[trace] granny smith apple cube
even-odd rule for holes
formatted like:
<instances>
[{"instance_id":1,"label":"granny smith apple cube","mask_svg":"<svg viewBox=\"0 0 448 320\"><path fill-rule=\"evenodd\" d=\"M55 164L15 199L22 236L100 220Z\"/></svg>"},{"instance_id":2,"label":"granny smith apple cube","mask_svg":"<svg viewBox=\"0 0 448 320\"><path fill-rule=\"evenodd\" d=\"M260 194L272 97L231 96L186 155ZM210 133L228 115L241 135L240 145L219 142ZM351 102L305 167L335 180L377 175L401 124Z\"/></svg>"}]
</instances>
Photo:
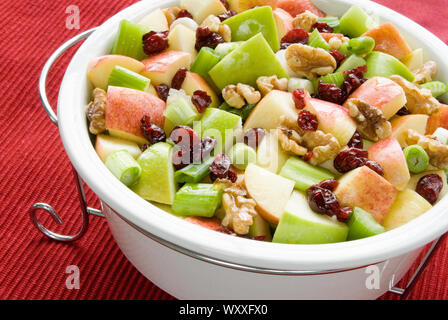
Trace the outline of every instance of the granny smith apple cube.
<instances>
[{"instance_id":1,"label":"granny smith apple cube","mask_svg":"<svg viewBox=\"0 0 448 320\"><path fill-rule=\"evenodd\" d=\"M222 189L215 188L213 184L206 184L202 183L198 184L191 183L187 183L176 193L172 207L173 212L178 215L193 216L212 217L220 205L223 193Z\"/></svg>"},{"instance_id":2,"label":"granny smith apple cube","mask_svg":"<svg viewBox=\"0 0 448 320\"><path fill-rule=\"evenodd\" d=\"M385 232L385 228L374 219L371 214L358 207L355 207L351 216L348 222L349 230L348 236L348 240L353 240L360 239L376 235Z\"/></svg>"}]
</instances>

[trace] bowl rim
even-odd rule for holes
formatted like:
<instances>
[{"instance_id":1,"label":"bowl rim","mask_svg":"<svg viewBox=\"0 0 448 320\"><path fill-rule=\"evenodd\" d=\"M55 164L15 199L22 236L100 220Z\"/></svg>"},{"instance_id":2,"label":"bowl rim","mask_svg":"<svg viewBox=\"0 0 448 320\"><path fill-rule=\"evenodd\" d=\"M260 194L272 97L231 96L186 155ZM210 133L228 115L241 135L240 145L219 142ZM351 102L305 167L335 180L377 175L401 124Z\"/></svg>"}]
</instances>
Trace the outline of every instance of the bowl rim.
<instances>
[{"instance_id":1,"label":"bowl rim","mask_svg":"<svg viewBox=\"0 0 448 320\"><path fill-rule=\"evenodd\" d=\"M122 19L135 20L154 9L169 6L179 2L174 0L158 1L151 0L138 2L124 9L103 23L85 42L78 50L68 66L61 85L58 101L58 124L62 142L71 162L81 177L98 197L125 219L147 232L187 250L224 261L247 266L283 270L312 270L319 271L358 267L372 264L407 253L425 245L448 230L448 219L441 217L448 206L448 196L443 199L429 211L405 225L374 237L353 241L329 244L313 245L294 245L252 241L211 231L183 220L166 212L141 198L118 181L107 169L96 154L87 131L84 107L87 103L86 97L89 87L85 71L95 47L111 38L111 33ZM440 39L418 24L398 13L379 4L369 1L345 0L314 0L315 4L322 7L335 5L347 7L356 4L396 25L399 29L410 28L417 37L430 42L430 51L438 57L448 56L448 48Z\"/></svg>"}]
</instances>

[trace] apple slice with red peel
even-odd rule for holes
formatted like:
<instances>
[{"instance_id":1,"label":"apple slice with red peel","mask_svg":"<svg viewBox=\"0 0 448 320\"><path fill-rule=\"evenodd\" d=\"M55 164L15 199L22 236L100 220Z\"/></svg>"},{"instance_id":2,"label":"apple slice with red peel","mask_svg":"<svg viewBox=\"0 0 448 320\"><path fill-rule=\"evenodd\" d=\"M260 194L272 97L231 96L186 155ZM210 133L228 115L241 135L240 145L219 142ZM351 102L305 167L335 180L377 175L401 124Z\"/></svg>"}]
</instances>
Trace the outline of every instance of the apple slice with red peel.
<instances>
[{"instance_id":1,"label":"apple slice with red peel","mask_svg":"<svg viewBox=\"0 0 448 320\"><path fill-rule=\"evenodd\" d=\"M87 68L87 77L92 83L95 88L100 88L106 90L108 85L109 77L113 69L117 65L137 73L140 73L144 68L143 63L137 60L130 57L119 55L104 55L106 56L101 56L90 61Z\"/></svg>"},{"instance_id":2,"label":"apple slice with red peel","mask_svg":"<svg viewBox=\"0 0 448 320\"><path fill-rule=\"evenodd\" d=\"M219 97L218 97L213 89L207 82L203 77L196 73L188 71L180 89L184 90L187 95L192 96L194 92L198 90L205 91L211 97L212 101L209 107L218 107L220 103Z\"/></svg>"},{"instance_id":3,"label":"apple slice with red peel","mask_svg":"<svg viewBox=\"0 0 448 320\"><path fill-rule=\"evenodd\" d=\"M290 13L291 16L295 17L299 14L303 13L307 10L311 12L320 17L325 17L325 13L318 9L311 1L312 0L278 0L277 3L277 7L281 8Z\"/></svg>"},{"instance_id":4,"label":"apple slice with red peel","mask_svg":"<svg viewBox=\"0 0 448 320\"><path fill-rule=\"evenodd\" d=\"M286 205L294 188L295 182L275 174L254 164L249 164L246 169L244 177L246 188L249 194L257 203L257 210L262 217L270 223L277 224L283 214Z\"/></svg>"},{"instance_id":5,"label":"apple slice with red peel","mask_svg":"<svg viewBox=\"0 0 448 320\"><path fill-rule=\"evenodd\" d=\"M384 170L384 178L399 190L404 190L406 187L411 177L409 171L405 157L397 138L391 137L390 138L377 142L368 149L368 155L369 159L377 162Z\"/></svg>"},{"instance_id":6,"label":"apple slice with red peel","mask_svg":"<svg viewBox=\"0 0 448 320\"><path fill-rule=\"evenodd\" d=\"M380 77L373 77L367 81L351 94L349 98L360 99L381 110L385 118L389 119L397 113L406 103L406 96L401 86L388 78Z\"/></svg>"},{"instance_id":7,"label":"apple slice with red peel","mask_svg":"<svg viewBox=\"0 0 448 320\"><path fill-rule=\"evenodd\" d=\"M347 109L339 105L318 99L313 98L309 100L310 103L304 109L316 115L318 122L318 129L326 133L330 133L337 139L341 146L345 146L350 140L355 132L357 127L355 122L350 116Z\"/></svg>"},{"instance_id":8,"label":"apple slice with red peel","mask_svg":"<svg viewBox=\"0 0 448 320\"><path fill-rule=\"evenodd\" d=\"M278 38L280 40L291 30L293 29L293 22L294 18L286 11L280 8L276 8L273 12L277 30Z\"/></svg>"},{"instance_id":9,"label":"apple slice with red peel","mask_svg":"<svg viewBox=\"0 0 448 320\"><path fill-rule=\"evenodd\" d=\"M106 124L106 128L112 136L129 140L142 144L148 143L141 133L140 125L142 117L146 115L151 117L151 122L162 128L163 128L165 118L163 114L165 107L165 102L151 94L136 90L127 88L110 86L107 93Z\"/></svg>"},{"instance_id":10,"label":"apple slice with red peel","mask_svg":"<svg viewBox=\"0 0 448 320\"><path fill-rule=\"evenodd\" d=\"M143 60L144 68L141 72L141 74L151 79L151 83L155 85L166 84L170 86L172 79L176 73L180 68L184 67L188 69L190 65L191 61L191 54L187 52L169 50L171 51L166 51Z\"/></svg>"},{"instance_id":11,"label":"apple slice with red peel","mask_svg":"<svg viewBox=\"0 0 448 320\"><path fill-rule=\"evenodd\" d=\"M392 129L392 137L396 138L400 144L401 147L404 148L408 146L405 135L408 129L412 129L423 135L425 135L428 120L429 116L422 114L410 114L412 115L407 115L393 118L391 121Z\"/></svg>"},{"instance_id":12,"label":"apple slice with red peel","mask_svg":"<svg viewBox=\"0 0 448 320\"><path fill-rule=\"evenodd\" d=\"M433 114L429 117L427 125L426 134L433 134L439 127L443 128L448 129L448 105L442 104L441 103L439 111Z\"/></svg>"},{"instance_id":13,"label":"apple slice with red peel","mask_svg":"<svg viewBox=\"0 0 448 320\"><path fill-rule=\"evenodd\" d=\"M392 206L394 202L398 192L394 186L385 179L366 166L362 166L347 173L339 180L339 184L334 193L342 206L359 207L372 214L376 221L381 223L385 216Z\"/></svg>"}]
</instances>

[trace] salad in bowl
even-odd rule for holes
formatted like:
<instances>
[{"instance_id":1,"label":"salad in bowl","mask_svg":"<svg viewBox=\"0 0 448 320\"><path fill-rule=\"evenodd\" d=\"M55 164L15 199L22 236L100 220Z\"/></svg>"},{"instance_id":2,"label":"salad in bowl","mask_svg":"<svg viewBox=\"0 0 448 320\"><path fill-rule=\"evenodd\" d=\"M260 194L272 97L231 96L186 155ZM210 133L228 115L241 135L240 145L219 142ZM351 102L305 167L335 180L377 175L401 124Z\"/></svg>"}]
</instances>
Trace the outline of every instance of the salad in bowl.
<instances>
[{"instance_id":1,"label":"salad in bowl","mask_svg":"<svg viewBox=\"0 0 448 320\"><path fill-rule=\"evenodd\" d=\"M348 241L374 236L405 224L432 208L447 193L448 144L448 106L441 102L448 86L437 79L437 63L425 60L422 48L411 48L395 26L388 22L381 24L356 5L339 17L326 15L308 0L263 0L252 2L209 0L203 1L181 0L178 6L155 10L137 22L121 20L109 55L94 58L88 65L87 76L93 87L92 99L86 111L97 154L115 177L141 197L174 215L211 230L254 240L294 244L320 244Z\"/></svg>"}]
</instances>

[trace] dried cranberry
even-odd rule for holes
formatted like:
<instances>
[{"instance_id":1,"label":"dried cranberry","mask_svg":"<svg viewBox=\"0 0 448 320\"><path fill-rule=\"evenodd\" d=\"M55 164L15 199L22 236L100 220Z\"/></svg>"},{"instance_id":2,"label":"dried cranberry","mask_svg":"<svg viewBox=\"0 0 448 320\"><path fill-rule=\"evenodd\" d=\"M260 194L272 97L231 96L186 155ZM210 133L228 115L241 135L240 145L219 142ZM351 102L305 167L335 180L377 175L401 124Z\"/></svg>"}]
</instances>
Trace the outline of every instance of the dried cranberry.
<instances>
[{"instance_id":1,"label":"dried cranberry","mask_svg":"<svg viewBox=\"0 0 448 320\"><path fill-rule=\"evenodd\" d=\"M186 77L187 71L188 70L184 67L183 67L179 69L174 76L171 83L171 88L178 90L180 89Z\"/></svg>"},{"instance_id":2,"label":"dried cranberry","mask_svg":"<svg viewBox=\"0 0 448 320\"><path fill-rule=\"evenodd\" d=\"M350 140L347 145L350 148L354 148L363 149L363 141L362 137L360 133L356 131Z\"/></svg>"},{"instance_id":3,"label":"dried cranberry","mask_svg":"<svg viewBox=\"0 0 448 320\"><path fill-rule=\"evenodd\" d=\"M346 99L343 91L336 84L330 83L324 83L320 80L318 84L318 89L319 97L323 100L342 105L345 100Z\"/></svg>"},{"instance_id":4,"label":"dried cranberry","mask_svg":"<svg viewBox=\"0 0 448 320\"><path fill-rule=\"evenodd\" d=\"M266 237L265 235L260 235L262 236L255 236L249 238L252 240L261 241L265 241Z\"/></svg>"},{"instance_id":5,"label":"dried cranberry","mask_svg":"<svg viewBox=\"0 0 448 320\"><path fill-rule=\"evenodd\" d=\"M142 135L149 141L149 145L152 145L159 142L165 142L166 140L166 135L163 129L152 123L149 116L145 115L141 120L141 127L140 125Z\"/></svg>"},{"instance_id":6,"label":"dried cranberry","mask_svg":"<svg viewBox=\"0 0 448 320\"><path fill-rule=\"evenodd\" d=\"M155 87L155 89L160 99L161 99L166 102L168 97L170 88L165 84L160 84Z\"/></svg>"},{"instance_id":7,"label":"dried cranberry","mask_svg":"<svg viewBox=\"0 0 448 320\"><path fill-rule=\"evenodd\" d=\"M422 177L418 182L416 188L416 192L426 199L429 203L434 204L437 200L442 189L443 183L442 179L439 175L435 174L430 174Z\"/></svg>"},{"instance_id":8,"label":"dried cranberry","mask_svg":"<svg viewBox=\"0 0 448 320\"><path fill-rule=\"evenodd\" d=\"M305 30L298 28L290 30L281 40L281 44L280 47L281 49L285 49L290 45L296 43L306 44L308 43L309 35Z\"/></svg>"},{"instance_id":9,"label":"dried cranberry","mask_svg":"<svg viewBox=\"0 0 448 320\"><path fill-rule=\"evenodd\" d=\"M264 138L266 134L265 130L261 128L252 128L245 133L243 138L243 142L247 145L255 149L256 149Z\"/></svg>"},{"instance_id":10,"label":"dried cranberry","mask_svg":"<svg viewBox=\"0 0 448 320\"><path fill-rule=\"evenodd\" d=\"M222 22L231 17L236 15L238 13L232 10L230 10L222 14L218 15L218 17L220 20Z\"/></svg>"},{"instance_id":11,"label":"dried cranberry","mask_svg":"<svg viewBox=\"0 0 448 320\"><path fill-rule=\"evenodd\" d=\"M218 44L223 43L225 42L223 38L218 34L214 32L213 32L207 27L198 27L196 31L196 40L195 47L198 52L203 46L208 47L215 49Z\"/></svg>"},{"instance_id":12,"label":"dried cranberry","mask_svg":"<svg viewBox=\"0 0 448 320\"><path fill-rule=\"evenodd\" d=\"M365 162L364 165L368 167L374 171L381 176L384 176L384 170L381 166L380 164L375 161L371 160L369 160Z\"/></svg>"},{"instance_id":13,"label":"dried cranberry","mask_svg":"<svg viewBox=\"0 0 448 320\"><path fill-rule=\"evenodd\" d=\"M309 131L316 131L318 127L318 121L316 116L310 112L305 110L303 110L299 112L299 113L297 121L299 126L302 130Z\"/></svg>"},{"instance_id":14,"label":"dried cranberry","mask_svg":"<svg viewBox=\"0 0 448 320\"><path fill-rule=\"evenodd\" d=\"M228 179L233 183L235 183L237 181L237 177L238 178L236 173L231 170L230 169L227 173L227 179Z\"/></svg>"},{"instance_id":15,"label":"dried cranberry","mask_svg":"<svg viewBox=\"0 0 448 320\"><path fill-rule=\"evenodd\" d=\"M193 19L193 16L185 9L181 9L177 15L176 19L182 18L184 17L188 18Z\"/></svg>"},{"instance_id":16,"label":"dried cranberry","mask_svg":"<svg viewBox=\"0 0 448 320\"><path fill-rule=\"evenodd\" d=\"M402 107L397 113L397 115L402 116L408 115L412 113L406 108L406 106Z\"/></svg>"},{"instance_id":17,"label":"dried cranberry","mask_svg":"<svg viewBox=\"0 0 448 320\"><path fill-rule=\"evenodd\" d=\"M203 113L208 108L212 101L211 97L207 94L207 92L200 90L195 90L191 99L192 103L194 104L197 109L199 113Z\"/></svg>"},{"instance_id":18,"label":"dried cranberry","mask_svg":"<svg viewBox=\"0 0 448 320\"><path fill-rule=\"evenodd\" d=\"M296 89L292 92L294 104L297 109L303 109L306 105L306 94L304 89L299 88L297 89Z\"/></svg>"},{"instance_id":19,"label":"dried cranberry","mask_svg":"<svg viewBox=\"0 0 448 320\"><path fill-rule=\"evenodd\" d=\"M237 179L237 174L230 170L230 165L231 163L228 157L224 154L218 154L210 167L210 176L212 180L216 180L217 178L224 179L228 179L234 183Z\"/></svg>"},{"instance_id":20,"label":"dried cranberry","mask_svg":"<svg viewBox=\"0 0 448 320\"><path fill-rule=\"evenodd\" d=\"M345 173L362 166L368 161L368 151L356 148L348 148L341 151L337 155L334 160L334 166L337 171L341 173Z\"/></svg>"},{"instance_id":21,"label":"dried cranberry","mask_svg":"<svg viewBox=\"0 0 448 320\"><path fill-rule=\"evenodd\" d=\"M158 32L152 31L142 36L143 48L144 52L148 55L152 55L161 52L169 47L168 40L168 31Z\"/></svg>"},{"instance_id":22,"label":"dried cranberry","mask_svg":"<svg viewBox=\"0 0 448 320\"><path fill-rule=\"evenodd\" d=\"M188 150L184 150L180 147L176 146L173 151L172 156L172 163L175 169L175 170L179 170L189 165L193 161L191 152Z\"/></svg>"},{"instance_id":23,"label":"dried cranberry","mask_svg":"<svg viewBox=\"0 0 448 320\"><path fill-rule=\"evenodd\" d=\"M342 207L337 214L337 217L338 221L345 222L346 222L349 220L350 216L353 212L353 208L349 207Z\"/></svg>"},{"instance_id":24,"label":"dried cranberry","mask_svg":"<svg viewBox=\"0 0 448 320\"><path fill-rule=\"evenodd\" d=\"M326 23L324 22L316 22L312 27L312 29L316 29L321 33L333 33L334 29Z\"/></svg>"},{"instance_id":25,"label":"dried cranberry","mask_svg":"<svg viewBox=\"0 0 448 320\"><path fill-rule=\"evenodd\" d=\"M216 146L217 142L217 140L209 137L205 137L202 141L201 146L201 158L203 159L207 158Z\"/></svg>"},{"instance_id":26,"label":"dried cranberry","mask_svg":"<svg viewBox=\"0 0 448 320\"><path fill-rule=\"evenodd\" d=\"M192 150L195 145L199 145L201 143L201 139L193 129L187 126L176 126L172 131L170 135L170 139L177 145L178 145L184 150Z\"/></svg>"},{"instance_id":27,"label":"dried cranberry","mask_svg":"<svg viewBox=\"0 0 448 320\"><path fill-rule=\"evenodd\" d=\"M329 190L333 192L337 187L339 184L339 182L337 180L333 179L328 179L319 183L318 186L325 189Z\"/></svg>"},{"instance_id":28,"label":"dried cranberry","mask_svg":"<svg viewBox=\"0 0 448 320\"><path fill-rule=\"evenodd\" d=\"M333 180L328 180L316 185L314 185L307 189L307 198L311 209L316 212L330 216L336 215L337 219L340 221L346 222L352 212L352 208L348 207L341 208L341 207L335 195L331 189L335 189L337 186L337 181Z\"/></svg>"},{"instance_id":29,"label":"dried cranberry","mask_svg":"<svg viewBox=\"0 0 448 320\"><path fill-rule=\"evenodd\" d=\"M311 151L310 151L306 153L303 157L306 162L309 162L313 156L315 154Z\"/></svg>"},{"instance_id":30,"label":"dried cranberry","mask_svg":"<svg viewBox=\"0 0 448 320\"><path fill-rule=\"evenodd\" d=\"M234 232L226 227L222 225L217 229L215 231L226 234L230 235L234 234Z\"/></svg>"},{"instance_id":31,"label":"dried cranberry","mask_svg":"<svg viewBox=\"0 0 448 320\"><path fill-rule=\"evenodd\" d=\"M345 58L345 55L336 50L330 50L329 52L333 57L336 60L338 67Z\"/></svg>"},{"instance_id":32,"label":"dried cranberry","mask_svg":"<svg viewBox=\"0 0 448 320\"><path fill-rule=\"evenodd\" d=\"M149 144L143 144L140 148L142 152L146 151L150 146Z\"/></svg>"}]
</instances>

